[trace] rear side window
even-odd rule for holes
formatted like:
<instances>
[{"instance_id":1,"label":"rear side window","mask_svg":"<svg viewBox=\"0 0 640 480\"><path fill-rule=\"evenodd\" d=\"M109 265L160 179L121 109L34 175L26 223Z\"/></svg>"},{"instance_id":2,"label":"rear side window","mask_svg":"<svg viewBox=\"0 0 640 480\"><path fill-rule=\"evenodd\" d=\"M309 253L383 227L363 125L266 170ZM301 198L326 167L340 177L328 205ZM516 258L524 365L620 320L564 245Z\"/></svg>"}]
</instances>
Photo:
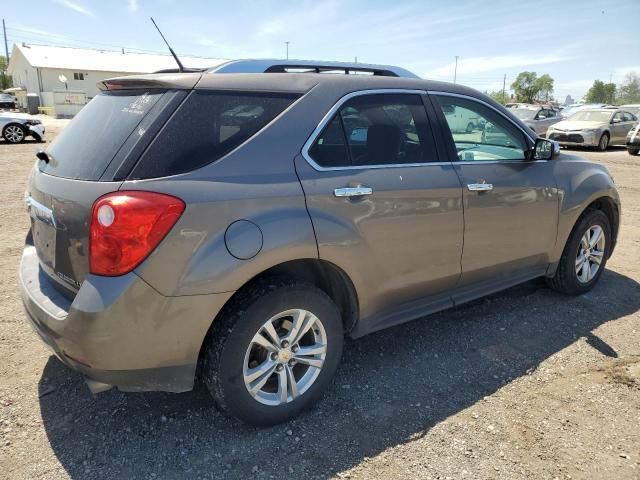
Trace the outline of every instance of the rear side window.
<instances>
[{"instance_id":1,"label":"rear side window","mask_svg":"<svg viewBox=\"0 0 640 480\"><path fill-rule=\"evenodd\" d=\"M158 135L131 173L130 179L140 179L174 175L190 171L217 160L247 140L258 132L289 106L300 95L274 93L194 91L178 109Z\"/></svg>"},{"instance_id":2,"label":"rear side window","mask_svg":"<svg viewBox=\"0 0 640 480\"><path fill-rule=\"evenodd\" d=\"M59 134L47 149L50 159L48 163L40 160L39 167L42 172L56 176L85 180L98 180L123 144L162 96L164 92L137 92L101 93L92 99Z\"/></svg>"},{"instance_id":3,"label":"rear side window","mask_svg":"<svg viewBox=\"0 0 640 480\"><path fill-rule=\"evenodd\" d=\"M310 149L309 154L314 161L322 167L367 166L424 163L436 160L433 138L429 129L425 108L419 95L411 94L371 94L354 97L343 104L338 112L327 125Z\"/></svg>"}]
</instances>

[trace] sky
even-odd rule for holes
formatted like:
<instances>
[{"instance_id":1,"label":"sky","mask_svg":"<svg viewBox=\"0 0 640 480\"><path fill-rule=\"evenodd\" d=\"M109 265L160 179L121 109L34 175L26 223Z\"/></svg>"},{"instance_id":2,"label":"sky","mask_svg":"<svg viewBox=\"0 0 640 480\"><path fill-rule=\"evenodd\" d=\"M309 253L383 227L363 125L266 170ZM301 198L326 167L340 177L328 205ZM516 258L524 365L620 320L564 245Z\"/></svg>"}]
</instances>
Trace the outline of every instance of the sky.
<instances>
[{"instance_id":1,"label":"sky","mask_svg":"<svg viewBox=\"0 0 640 480\"><path fill-rule=\"evenodd\" d=\"M457 81L482 91L501 90L505 74L507 89L518 73L524 70L550 74L555 80L555 97L562 102L568 93L578 101L596 79L621 83L629 71L640 72L640 0L575 1L565 0L526 2L517 1L433 0L324 0L201 1L175 0L30 0L28 8L3 9L10 49L13 42L70 45L91 48L118 49L123 48L165 53L165 47L148 18L153 16L178 54L222 58L284 58L288 40L290 58L362 62L398 65L428 79L454 81L455 56L458 56Z\"/></svg>"}]
</instances>

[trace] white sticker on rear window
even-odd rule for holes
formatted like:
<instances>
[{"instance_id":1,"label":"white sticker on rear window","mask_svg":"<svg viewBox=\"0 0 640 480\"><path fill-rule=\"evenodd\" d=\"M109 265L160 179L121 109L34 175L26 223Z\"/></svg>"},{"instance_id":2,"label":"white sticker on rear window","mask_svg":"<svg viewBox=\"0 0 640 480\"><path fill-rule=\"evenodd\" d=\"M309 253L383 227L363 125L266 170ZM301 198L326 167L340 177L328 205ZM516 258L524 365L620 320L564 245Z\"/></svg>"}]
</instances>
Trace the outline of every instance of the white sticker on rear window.
<instances>
[{"instance_id":1,"label":"white sticker on rear window","mask_svg":"<svg viewBox=\"0 0 640 480\"><path fill-rule=\"evenodd\" d=\"M145 108L147 104L151 101L151 96L147 93L146 93L138 97L129 105L123 108L121 112L128 113L138 115L142 115L146 112Z\"/></svg>"}]
</instances>

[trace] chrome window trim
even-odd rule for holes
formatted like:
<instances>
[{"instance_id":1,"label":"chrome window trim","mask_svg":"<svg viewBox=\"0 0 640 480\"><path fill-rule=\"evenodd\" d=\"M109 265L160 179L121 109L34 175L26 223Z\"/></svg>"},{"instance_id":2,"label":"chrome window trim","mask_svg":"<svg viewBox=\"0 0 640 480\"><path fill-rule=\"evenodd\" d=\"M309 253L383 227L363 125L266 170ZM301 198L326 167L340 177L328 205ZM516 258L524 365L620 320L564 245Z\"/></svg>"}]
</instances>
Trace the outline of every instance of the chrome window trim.
<instances>
[{"instance_id":1,"label":"chrome window trim","mask_svg":"<svg viewBox=\"0 0 640 480\"><path fill-rule=\"evenodd\" d=\"M504 118L519 130L528 138L535 143L536 138L534 137L528 132L506 115L498 109L492 105L476 97L467 95L440 91L430 90L426 92L430 95L440 95L445 96L456 97L476 102L481 104L491 109L502 116Z\"/></svg>"},{"instance_id":2,"label":"chrome window trim","mask_svg":"<svg viewBox=\"0 0 640 480\"><path fill-rule=\"evenodd\" d=\"M359 96L379 94L398 94L423 95L427 94L426 90L412 89L369 89L349 93L340 98L325 115L302 147L302 157L317 171L367 170L372 169L411 167L416 167L432 165L450 165L454 162L446 161L393 164L371 165L343 166L335 167L324 167L317 164L309 154L309 150L322 131L342 105L351 99Z\"/></svg>"}]
</instances>

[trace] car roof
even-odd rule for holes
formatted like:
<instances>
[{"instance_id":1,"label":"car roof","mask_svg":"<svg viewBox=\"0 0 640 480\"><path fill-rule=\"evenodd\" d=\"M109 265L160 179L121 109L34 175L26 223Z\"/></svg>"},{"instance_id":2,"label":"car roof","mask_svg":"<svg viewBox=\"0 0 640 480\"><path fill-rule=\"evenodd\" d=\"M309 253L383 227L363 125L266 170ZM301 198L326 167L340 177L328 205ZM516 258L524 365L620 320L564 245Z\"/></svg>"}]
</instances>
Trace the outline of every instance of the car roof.
<instances>
[{"instance_id":1,"label":"car roof","mask_svg":"<svg viewBox=\"0 0 640 480\"><path fill-rule=\"evenodd\" d=\"M593 107L595 108L585 108L580 110L581 112L590 111L595 111L611 113L615 113L622 110L618 108L604 107L597 108Z\"/></svg>"},{"instance_id":2,"label":"car roof","mask_svg":"<svg viewBox=\"0 0 640 480\"><path fill-rule=\"evenodd\" d=\"M319 73L230 73L224 74L196 72L198 73L161 73L120 77L104 80L98 83L100 90L116 90L140 88L156 88L242 90L273 92L305 93L319 86L324 88L347 92L374 89L400 89L437 91L482 97L486 101L485 96L470 88L457 84L414 78L371 75L356 75Z\"/></svg>"}]
</instances>

